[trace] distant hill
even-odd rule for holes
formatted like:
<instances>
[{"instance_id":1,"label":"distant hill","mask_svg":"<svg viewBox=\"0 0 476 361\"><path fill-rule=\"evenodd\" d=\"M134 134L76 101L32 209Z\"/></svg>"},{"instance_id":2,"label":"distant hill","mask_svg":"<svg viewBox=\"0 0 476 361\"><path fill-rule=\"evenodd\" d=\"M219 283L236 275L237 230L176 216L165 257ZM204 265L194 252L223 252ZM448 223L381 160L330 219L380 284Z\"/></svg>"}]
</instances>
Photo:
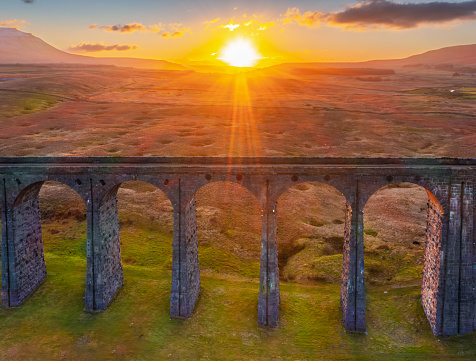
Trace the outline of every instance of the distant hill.
<instances>
[{"instance_id":1,"label":"distant hill","mask_svg":"<svg viewBox=\"0 0 476 361\"><path fill-rule=\"evenodd\" d=\"M393 68L407 67L413 65L421 67L433 67L440 69L451 70L451 67L442 67L442 65L453 65L455 69L476 66L476 44L470 45L462 45L442 48L400 59L376 60L361 62L314 63L313 62L303 63L286 63L280 64L264 69L255 71L263 75L273 76L294 75L302 76L323 75L341 75L345 76L360 75L386 75L383 73L379 73L379 69L391 75Z\"/></svg>"},{"instance_id":2,"label":"distant hill","mask_svg":"<svg viewBox=\"0 0 476 361\"><path fill-rule=\"evenodd\" d=\"M419 63L431 65L446 64L451 64L461 66L471 66L476 65L476 43L471 45L464 45L441 48L442 49L433 50L420 54L411 56L400 60L394 60L397 62L401 62L403 65Z\"/></svg>"},{"instance_id":3,"label":"distant hill","mask_svg":"<svg viewBox=\"0 0 476 361\"><path fill-rule=\"evenodd\" d=\"M273 75L269 72L275 72L282 71L292 75L300 77L305 76L326 75L349 76L360 76L371 75L375 76L384 75L391 75L395 74L395 71L391 69L357 68L350 67L342 68L337 67L335 68L327 68L307 67L307 63L302 64L282 64L256 71L258 73L263 73L263 75Z\"/></svg>"},{"instance_id":4,"label":"distant hill","mask_svg":"<svg viewBox=\"0 0 476 361\"><path fill-rule=\"evenodd\" d=\"M59 50L31 34L27 33L11 28L0 28L0 64L42 64L53 63L84 64L91 65L95 64L102 65L111 65L127 67L168 70L189 70L178 64L162 60L113 57L99 58L95 57L72 54Z\"/></svg>"}]
</instances>

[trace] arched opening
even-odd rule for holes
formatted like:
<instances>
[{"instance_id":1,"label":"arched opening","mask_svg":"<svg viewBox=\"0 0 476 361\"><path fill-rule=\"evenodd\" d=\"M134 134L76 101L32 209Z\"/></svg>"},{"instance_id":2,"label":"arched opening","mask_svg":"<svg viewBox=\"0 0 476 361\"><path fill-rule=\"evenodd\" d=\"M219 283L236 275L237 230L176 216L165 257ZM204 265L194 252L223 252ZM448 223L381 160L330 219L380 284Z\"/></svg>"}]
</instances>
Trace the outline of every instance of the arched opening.
<instances>
[{"instance_id":1,"label":"arched opening","mask_svg":"<svg viewBox=\"0 0 476 361\"><path fill-rule=\"evenodd\" d=\"M441 313L438 295L440 288L441 247L443 223L443 210L437 198L428 190L418 185L410 183L395 183L382 188L372 195L364 207L365 280L367 300L367 317L369 328L378 324L379 332L383 325L395 335L410 327L419 333L427 327L427 318L433 331L437 325L437 319Z\"/></svg>"},{"instance_id":2,"label":"arched opening","mask_svg":"<svg viewBox=\"0 0 476 361\"><path fill-rule=\"evenodd\" d=\"M198 242L198 250L202 285L201 298L212 296L214 300L224 300L217 307L227 314L236 313L243 320L256 319L258 293L259 289L261 248L260 244L261 232L261 207L255 196L244 187L232 182L212 182L197 190L196 195ZM233 286L228 285L233 281Z\"/></svg>"},{"instance_id":3,"label":"arched opening","mask_svg":"<svg viewBox=\"0 0 476 361\"><path fill-rule=\"evenodd\" d=\"M22 303L44 282L45 293L51 295L48 302L60 305L70 303L81 309L84 295L86 267L86 236L87 232L86 217L86 207L81 196L68 186L57 182L47 181L32 184L23 190L15 201L12 214L13 238L8 241L14 244L16 264L10 266L10 285L9 306L18 306ZM51 289L55 290L54 294L48 293Z\"/></svg>"},{"instance_id":4,"label":"arched opening","mask_svg":"<svg viewBox=\"0 0 476 361\"><path fill-rule=\"evenodd\" d=\"M157 187L149 183L141 181L127 181L113 187L102 199L99 208L99 226L101 243L100 252L96 257L101 257L101 263L98 269L104 282L99 287L104 293L96 296L99 300L95 306L99 309L105 309L115 296L119 288L123 287L123 291L119 295L118 302L127 304L134 299L140 299L142 303L154 308L161 307L165 313L169 311L170 286L171 282L173 226L173 207L167 196Z\"/></svg>"},{"instance_id":5,"label":"arched opening","mask_svg":"<svg viewBox=\"0 0 476 361\"><path fill-rule=\"evenodd\" d=\"M303 307L312 319L319 320L325 322L341 318L340 297L344 245L346 237L346 211L348 203L344 195L334 187L323 183L315 182L307 182L295 185L279 197L277 207L278 231L277 238L278 244L280 277L282 281L282 291L292 287L289 283L297 283L319 287L318 300L308 299L304 301L294 299L292 293L282 292L281 302L286 309L286 302L292 302L299 306L303 301L309 306ZM320 302L317 308L314 302Z\"/></svg>"}]
</instances>

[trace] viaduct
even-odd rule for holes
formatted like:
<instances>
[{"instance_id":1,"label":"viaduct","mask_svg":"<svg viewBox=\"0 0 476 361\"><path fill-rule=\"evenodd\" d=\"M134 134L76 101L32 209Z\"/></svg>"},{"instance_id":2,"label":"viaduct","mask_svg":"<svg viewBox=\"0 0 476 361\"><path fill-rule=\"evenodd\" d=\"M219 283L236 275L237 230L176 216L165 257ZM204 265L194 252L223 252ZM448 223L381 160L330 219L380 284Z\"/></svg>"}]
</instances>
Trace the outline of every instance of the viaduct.
<instances>
[{"instance_id":1,"label":"viaduct","mask_svg":"<svg viewBox=\"0 0 476 361\"><path fill-rule=\"evenodd\" d=\"M425 187L428 194L425 254L421 292L421 302L434 335L448 336L473 332L476 328L476 239L472 228L476 221L476 159L430 158L371 158L181 157L2 157L0 161L2 244L2 268L1 301L3 307L18 307L45 280L46 276L38 198L40 188L45 181L55 181L68 185L83 198L87 211L87 268L85 298L85 309L91 311L105 310L123 283L116 195L122 182L134 180L148 182L164 192L173 204L173 257L170 314L174 317L190 317L200 291L200 274L198 254L195 192L210 182L223 181L238 183L255 195L262 208L260 285L258 297L258 323L267 326L277 326L280 301L277 238L277 199L289 188L301 182L321 182L335 187L346 197L346 211L341 288L341 305L345 330L362 332L366 330L365 312L363 210L367 201L377 190L392 183L409 182Z\"/></svg>"}]
</instances>

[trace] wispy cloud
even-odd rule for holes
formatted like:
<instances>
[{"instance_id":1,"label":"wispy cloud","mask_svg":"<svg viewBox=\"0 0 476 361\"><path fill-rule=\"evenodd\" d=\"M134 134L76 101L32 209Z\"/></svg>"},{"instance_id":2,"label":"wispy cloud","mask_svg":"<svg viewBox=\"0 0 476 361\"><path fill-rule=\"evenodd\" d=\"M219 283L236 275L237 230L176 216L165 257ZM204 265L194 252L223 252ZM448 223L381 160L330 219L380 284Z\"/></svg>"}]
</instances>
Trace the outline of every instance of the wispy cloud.
<instances>
[{"instance_id":1,"label":"wispy cloud","mask_svg":"<svg viewBox=\"0 0 476 361\"><path fill-rule=\"evenodd\" d=\"M11 20L8 20L0 22L0 27L8 27L18 29L22 27L26 24L26 21L24 20L15 19Z\"/></svg>"},{"instance_id":2,"label":"wispy cloud","mask_svg":"<svg viewBox=\"0 0 476 361\"><path fill-rule=\"evenodd\" d=\"M106 32L132 33L137 31L146 32L147 28L143 25L140 23L129 23L131 24L121 25L122 24L114 25L102 26L95 24L89 26L89 29L101 29Z\"/></svg>"},{"instance_id":3,"label":"wispy cloud","mask_svg":"<svg viewBox=\"0 0 476 361\"><path fill-rule=\"evenodd\" d=\"M173 31L166 31L161 33L160 36L164 38L168 38L181 37L187 32L190 32L190 28L180 28L182 29L177 29Z\"/></svg>"},{"instance_id":4,"label":"wispy cloud","mask_svg":"<svg viewBox=\"0 0 476 361\"><path fill-rule=\"evenodd\" d=\"M313 12L309 11L303 14L296 8L289 8L283 19L283 23L295 23L311 27L316 27L324 23L330 25L353 29L383 28L394 29L406 29L415 28L424 25L438 25L450 22L461 21L476 20L476 1L465 1L456 3L438 1L423 3L404 3L386 0L371 0L369 1L363 1L342 11L338 12L323 13L316 11Z\"/></svg>"},{"instance_id":5,"label":"wispy cloud","mask_svg":"<svg viewBox=\"0 0 476 361\"><path fill-rule=\"evenodd\" d=\"M263 31L269 28L270 27L274 26L277 24L273 21L271 21L267 23L263 23L259 25L258 31Z\"/></svg>"},{"instance_id":6,"label":"wispy cloud","mask_svg":"<svg viewBox=\"0 0 476 361\"><path fill-rule=\"evenodd\" d=\"M140 23L132 23L124 25L113 25L103 26L95 24L89 26L89 29L100 29L106 32L115 32L123 34L126 34L139 31L140 32L154 33L159 35L164 38L176 38L181 37L187 32L191 32L190 27L185 27L180 23L172 23L166 24L162 23L146 26Z\"/></svg>"},{"instance_id":7,"label":"wispy cloud","mask_svg":"<svg viewBox=\"0 0 476 361\"><path fill-rule=\"evenodd\" d=\"M223 25L222 27L231 31L233 31L237 28L241 26L240 24L235 24L231 23L229 24Z\"/></svg>"},{"instance_id":8,"label":"wispy cloud","mask_svg":"<svg viewBox=\"0 0 476 361\"><path fill-rule=\"evenodd\" d=\"M150 32L156 33L160 33L165 30L166 25L161 23L157 23L159 24L150 25L148 28Z\"/></svg>"},{"instance_id":9,"label":"wispy cloud","mask_svg":"<svg viewBox=\"0 0 476 361\"><path fill-rule=\"evenodd\" d=\"M209 21L205 21L204 24L206 24L205 30L206 30L213 24L214 24L220 20L220 18L216 18L216 19Z\"/></svg>"},{"instance_id":10,"label":"wispy cloud","mask_svg":"<svg viewBox=\"0 0 476 361\"><path fill-rule=\"evenodd\" d=\"M135 45L119 44L110 45L106 45L102 42L98 43L87 43L83 42L69 47L69 50L75 52L91 52L114 51L129 51L138 49L139 47Z\"/></svg>"},{"instance_id":11,"label":"wispy cloud","mask_svg":"<svg viewBox=\"0 0 476 361\"><path fill-rule=\"evenodd\" d=\"M262 15L259 16L255 14L251 15L244 14L237 19L235 17L231 19L228 23L224 22L219 22L220 19L216 19L211 21L204 22L206 25L205 30L211 28L210 31L222 30L242 32L243 33L254 36L259 34L260 31L263 31L277 24L282 22L282 19L274 20L268 19L264 20ZM240 17L242 20L240 21Z\"/></svg>"},{"instance_id":12,"label":"wispy cloud","mask_svg":"<svg viewBox=\"0 0 476 361\"><path fill-rule=\"evenodd\" d=\"M284 24L296 22L301 25L305 25L311 27L315 27L319 26L322 22L326 20L327 15L316 11L313 12L309 11L301 15L299 9L295 7L296 8L289 8L284 16L283 21Z\"/></svg>"}]
</instances>

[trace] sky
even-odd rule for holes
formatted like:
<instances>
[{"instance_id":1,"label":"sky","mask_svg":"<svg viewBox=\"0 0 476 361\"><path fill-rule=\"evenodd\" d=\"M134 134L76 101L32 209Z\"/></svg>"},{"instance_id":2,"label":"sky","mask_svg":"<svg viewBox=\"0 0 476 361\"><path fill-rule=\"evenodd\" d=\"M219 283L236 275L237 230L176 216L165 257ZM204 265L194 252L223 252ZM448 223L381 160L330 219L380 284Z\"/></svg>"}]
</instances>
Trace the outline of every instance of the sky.
<instances>
[{"instance_id":1,"label":"sky","mask_svg":"<svg viewBox=\"0 0 476 361\"><path fill-rule=\"evenodd\" d=\"M434 49L450 46L476 43L476 1L393 0L366 0L362 1L342 0L244 0L240 1L220 0L178 0L172 1L138 0L0 0L0 27L15 27L22 31L31 33L59 49L73 53L97 56L122 56L171 60L212 61L229 41L238 38L250 39L264 57L278 61L361 61L379 59L401 58Z\"/></svg>"}]
</instances>

